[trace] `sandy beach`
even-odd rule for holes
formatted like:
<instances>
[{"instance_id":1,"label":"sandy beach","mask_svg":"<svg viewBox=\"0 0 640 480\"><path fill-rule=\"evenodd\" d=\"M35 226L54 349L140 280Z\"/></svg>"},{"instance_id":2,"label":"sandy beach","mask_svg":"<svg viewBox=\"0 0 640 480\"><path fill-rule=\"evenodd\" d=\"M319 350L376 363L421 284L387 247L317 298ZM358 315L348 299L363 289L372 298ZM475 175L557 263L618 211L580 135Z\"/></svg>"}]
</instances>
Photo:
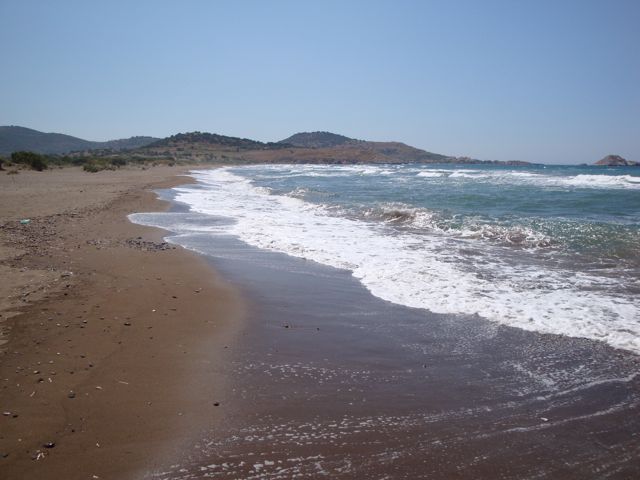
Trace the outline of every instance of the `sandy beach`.
<instances>
[{"instance_id":1,"label":"sandy beach","mask_svg":"<svg viewBox=\"0 0 640 480\"><path fill-rule=\"evenodd\" d=\"M640 480L640 27L640 1L486 2L156 2L0 1L2 68L0 95L0 480Z\"/></svg>"},{"instance_id":2,"label":"sandy beach","mask_svg":"<svg viewBox=\"0 0 640 480\"><path fill-rule=\"evenodd\" d=\"M530 332L500 325L475 316L440 315L387 302L373 296L348 272L282 254L254 248L230 237L208 238L196 236L179 240L189 247L207 254L218 273L241 289L249 312L247 324L229 358L229 387L225 393L225 422L217 424L189 449L189 454L169 468L152 472L148 478L171 480L259 478L422 479L581 479L590 478L633 479L640 473L638 434L640 430L640 357L591 340ZM207 221L188 212L191 222Z\"/></svg>"},{"instance_id":3,"label":"sandy beach","mask_svg":"<svg viewBox=\"0 0 640 480\"><path fill-rule=\"evenodd\" d=\"M134 211L162 211L167 204L157 200L152 190L190 181L179 167L155 167L144 170L131 168L90 174L74 167L43 172L22 171L17 175L0 174L0 339L0 477L8 479L138 478L145 472L170 460L202 428L207 428L219 417L218 397L225 380L218 361L231 344L243 318L243 304L235 291L221 280L203 260L190 252L163 242L161 230L131 224L125 215Z\"/></svg>"},{"instance_id":4,"label":"sandy beach","mask_svg":"<svg viewBox=\"0 0 640 480\"><path fill-rule=\"evenodd\" d=\"M233 220L190 211L187 205L174 201L170 187L194 181L179 168L157 167L88 174L74 169L0 176L2 215L2 341L0 363L0 478L84 479L315 478L576 478L635 478L640 471L638 442L640 397L639 356L596 341L527 331L487 321L478 316L437 314L388 302L373 295L347 271L251 246L232 236L193 233L164 241L172 225L192 226L191 232L211 232ZM166 230L133 224L126 218L130 212L151 212L134 217Z\"/></svg>"}]
</instances>

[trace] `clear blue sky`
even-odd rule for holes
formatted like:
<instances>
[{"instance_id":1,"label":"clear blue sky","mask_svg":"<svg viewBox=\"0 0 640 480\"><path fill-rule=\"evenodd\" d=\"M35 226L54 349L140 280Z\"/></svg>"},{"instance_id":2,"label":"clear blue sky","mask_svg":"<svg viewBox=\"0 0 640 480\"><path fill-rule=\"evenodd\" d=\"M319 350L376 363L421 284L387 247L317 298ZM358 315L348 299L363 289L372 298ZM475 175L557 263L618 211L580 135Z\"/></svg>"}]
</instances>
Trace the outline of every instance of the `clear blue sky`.
<instances>
[{"instance_id":1,"label":"clear blue sky","mask_svg":"<svg viewBox=\"0 0 640 480\"><path fill-rule=\"evenodd\" d=\"M141 135L165 136L179 132L198 130L270 141L280 140L298 131L326 130L368 140L397 140L435 152L487 159L518 159L551 163L591 162L611 152L640 161L640 0L566 1L300 1L62 1L0 0L0 125L18 125L99 140Z\"/></svg>"}]
</instances>

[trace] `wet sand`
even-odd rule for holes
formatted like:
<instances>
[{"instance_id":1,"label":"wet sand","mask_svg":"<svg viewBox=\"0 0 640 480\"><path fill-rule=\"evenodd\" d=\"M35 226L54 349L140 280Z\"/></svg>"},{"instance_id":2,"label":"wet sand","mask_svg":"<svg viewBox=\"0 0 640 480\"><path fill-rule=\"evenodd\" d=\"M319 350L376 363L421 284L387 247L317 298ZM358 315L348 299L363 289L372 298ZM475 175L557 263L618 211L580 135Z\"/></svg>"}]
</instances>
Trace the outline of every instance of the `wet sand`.
<instances>
[{"instance_id":1,"label":"wet sand","mask_svg":"<svg viewBox=\"0 0 640 480\"><path fill-rule=\"evenodd\" d=\"M97 176L76 172L79 177L23 177L36 190L2 190L2 196L15 195L2 219L2 240L11 247L1 266L12 269L12 286L24 275L22 293L5 308L18 313L1 323L7 333L0 360L0 407L10 415L0 417L0 478L118 478L190 479L201 478L460 478L469 479L576 478L637 478L640 472L640 361L637 356L592 341L531 333L490 323L479 318L438 315L394 305L371 296L348 272L249 247L232 238L193 234L178 241L206 255L201 257L163 243L161 230L128 224L124 215L134 211L162 211L167 207L148 190L185 182L173 172L153 171L121 177ZM226 221L187 213L175 203L163 220L214 224ZM48 198L58 198L58 207L33 195L59 180ZM84 189L89 178L92 200L82 200L81 191L69 198L63 192ZM17 221L28 214L32 219L29 236ZM10 258L19 247L28 255Z\"/></svg>"},{"instance_id":2,"label":"wet sand","mask_svg":"<svg viewBox=\"0 0 640 480\"><path fill-rule=\"evenodd\" d=\"M188 182L180 168L156 167L146 170L130 169L92 174L71 168L39 173L24 171L17 175L0 174L0 328L2 332L0 354L0 479L115 479L138 478L178 456L217 421L221 414L216 404L227 380L222 361L242 322L244 308L240 297L197 255L163 242L161 230L131 224L125 216L132 211L159 211L167 207L150 189ZM28 225L19 221L28 218Z\"/></svg>"},{"instance_id":3,"label":"wet sand","mask_svg":"<svg viewBox=\"0 0 640 480\"><path fill-rule=\"evenodd\" d=\"M532 333L495 324L476 317L437 315L421 310L394 305L371 296L348 272L249 247L233 238L199 235L179 238L180 243L208 255L215 268L249 298L249 317L231 356L232 380L220 407L225 413L224 421L205 435L175 467L157 470L147 478L176 479L213 478L370 478L489 479L560 478L567 479L604 478L627 479L640 477L640 358L595 341ZM179 205L173 208L181 222L214 224L224 221L186 213ZM179 219L167 216L155 220L169 224Z\"/></svg>"}]
</instances>

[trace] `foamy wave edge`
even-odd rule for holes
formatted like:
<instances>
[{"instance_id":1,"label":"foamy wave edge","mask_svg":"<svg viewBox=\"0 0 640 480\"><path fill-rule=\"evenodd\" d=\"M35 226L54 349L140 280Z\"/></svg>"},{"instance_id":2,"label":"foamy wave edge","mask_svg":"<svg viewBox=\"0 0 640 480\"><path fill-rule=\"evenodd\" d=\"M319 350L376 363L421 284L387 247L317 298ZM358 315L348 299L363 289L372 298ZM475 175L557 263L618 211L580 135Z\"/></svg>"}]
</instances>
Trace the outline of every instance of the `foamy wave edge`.
<instances>
[{"instance_id":1,"label":"foamy wave edge","mask_svg":"<svg viewBox=\"0 0 640 480\"><path fill-rule=\"evenodd\" d=\"M191 173L201 184L210 185L211 190L197 190L186 187L177 190L176 200L188 204L194 212L231 217L237 221L225 231L256 247L276 251L349 271L375 296L394 303L430 310L435 313L477 315L502 324L527 330L603 341L614 347L640 353L640 325L632 320L640 317L640 308L625 299L562 287L564 279L554 278L554 272L512 271L513 278L523 280L519 286L516 282L484 282L450 262L445 261L427 247L420 249L416 240L410 236L388 238L362 222L326 215L322 208L291 197L267 194L253 187L250 181L223 168L209 171L195 171ZM576 282L588 281L587 275L577 275ZM546 279L538 284L527 276ZM527 290L527 282L539 286ZM538 290L545 285L549 287L546 291ZM307 231L301 236L301 226Z\"/></svg>"}]
</instances>

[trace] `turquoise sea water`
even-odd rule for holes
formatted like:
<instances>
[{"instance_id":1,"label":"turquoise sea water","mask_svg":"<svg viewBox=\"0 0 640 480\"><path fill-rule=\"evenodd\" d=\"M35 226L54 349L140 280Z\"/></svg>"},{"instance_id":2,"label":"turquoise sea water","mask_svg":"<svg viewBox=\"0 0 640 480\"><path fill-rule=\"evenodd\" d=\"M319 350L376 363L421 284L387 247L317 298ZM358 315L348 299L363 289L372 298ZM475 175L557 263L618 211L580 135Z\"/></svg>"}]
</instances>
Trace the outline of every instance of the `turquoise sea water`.
<instances>
[{"instance_id":1,"label":"turquoise sea water","mask_svg":"<svg viewBox=\"0 0 640 480\"><path fill-rule=\"evenodd\" d=\"M200 214L227 217L230 221L207 233L213 235L233 235L256 247L273 250L351 271L374 295L395 303L453 315L478 315L506 325L543 332L591 338L640 353L640 253L640 169L563 166L508 167L504 166L388 165L336 166L295 165L233 167L192 173L200 183L176 189L176 198Z\"/></svg>"},{"instance_id":2,"label":"turquoise sea water","mask_svg":"<svg viewBox=\"0 0 640 480\"><path fill-rule=\"evenodd\" d=\"M254 185L268 188L275 194L295 196L309 202L330 206L342 213L365 219L385 221L398 227L422 230L425 234L439 232L507 244L515 247L538 248L589 255L593 264L614 262L635 264L640 258L640 169L634 167L616 168L561 166L506 167L498 166L471 166L466 168L445 166L420 167L402 165L377 167L305 167L246 168L234 171L251 179Z\"/></svg>"}]
</instances>

